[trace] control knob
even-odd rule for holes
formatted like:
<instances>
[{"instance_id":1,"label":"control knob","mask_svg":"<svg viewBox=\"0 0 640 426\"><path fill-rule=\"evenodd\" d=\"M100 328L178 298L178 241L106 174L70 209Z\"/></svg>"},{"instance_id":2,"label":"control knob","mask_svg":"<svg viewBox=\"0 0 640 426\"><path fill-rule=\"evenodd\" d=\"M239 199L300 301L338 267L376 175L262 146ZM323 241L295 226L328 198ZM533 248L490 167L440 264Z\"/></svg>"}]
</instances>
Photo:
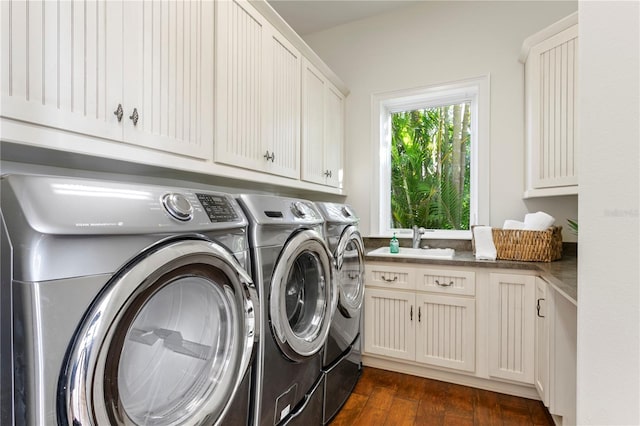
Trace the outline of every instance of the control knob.
<instances>
[{"instance_id":1,"label":"control knob","mask_svg":"<svg viewBox=\"0 0 640 426\"><path fill-rule=\"evenodd\" d=\"M293 203L291 208L294 215L298 217L303 218L307 215L307 207L302 202L298 201L297 201Z\"/></svg>"},{"instance_id":2,"label":"control knob","mask_svg":"<svg viewBox=\"0 0 640 426\"><path fill-rule=\"evenodd\" d=\"M169 214L176 219L183 221L188 221L192 219L193 215L193 208L191 204L187 198L183 195L179 193L168 193L163 196L162 201L164 207Z\"/></svg>"}]
</instances>

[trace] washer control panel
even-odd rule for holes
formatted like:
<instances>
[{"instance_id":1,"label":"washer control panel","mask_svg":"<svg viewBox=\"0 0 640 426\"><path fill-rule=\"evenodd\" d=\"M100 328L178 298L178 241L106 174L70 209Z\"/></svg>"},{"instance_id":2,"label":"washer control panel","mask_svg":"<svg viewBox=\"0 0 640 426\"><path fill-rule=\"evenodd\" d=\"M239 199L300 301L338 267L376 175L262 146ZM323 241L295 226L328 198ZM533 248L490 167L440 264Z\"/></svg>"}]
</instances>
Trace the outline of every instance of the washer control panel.
<instances>
[{"instance_id":1,"label":"washer control panel","mask_svg":"<svg viewBox=\"0 0 640 426\"><path fill-rule=\"evenodd\" d=\"M181 221L190 221L193 217L193 207L187 198L183 195L179 193L167 193L162 198L162 203L167 212L173 217Z\"/></svg>"},{"instance_id":2,"label":"washer control panel","mask_svg":"<svg viewBox=\"0 0 640 426\"><path fill-rule=\"evenodd\" d=\"M221 195L195 193L209 219L213 222L230 222L237 221L239 218L237 212L226 197Z\"/></svg>"}]
</instances>

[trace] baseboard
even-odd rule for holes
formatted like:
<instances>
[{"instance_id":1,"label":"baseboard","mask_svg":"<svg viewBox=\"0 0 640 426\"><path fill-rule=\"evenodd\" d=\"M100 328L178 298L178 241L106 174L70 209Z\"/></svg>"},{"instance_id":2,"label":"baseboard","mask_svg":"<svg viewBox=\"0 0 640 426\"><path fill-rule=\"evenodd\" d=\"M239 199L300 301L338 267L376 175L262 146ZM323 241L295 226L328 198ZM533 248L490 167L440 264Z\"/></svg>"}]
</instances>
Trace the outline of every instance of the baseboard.
<instances>
[{"instance_id":1,"label":"baseboard","mask_svg":"<svg viewBox=\"0 0 640 426\"><path fill-rule=\"evenodd\" d=\"M424 366L389 360L367 355L362 355L362 361L364 366L372 367L447 382L481 389L536 400L541 400L534 386L529 385L509 383L498 380L493 380L447 371L440 370Z\"/></svg>"}]
</instances>

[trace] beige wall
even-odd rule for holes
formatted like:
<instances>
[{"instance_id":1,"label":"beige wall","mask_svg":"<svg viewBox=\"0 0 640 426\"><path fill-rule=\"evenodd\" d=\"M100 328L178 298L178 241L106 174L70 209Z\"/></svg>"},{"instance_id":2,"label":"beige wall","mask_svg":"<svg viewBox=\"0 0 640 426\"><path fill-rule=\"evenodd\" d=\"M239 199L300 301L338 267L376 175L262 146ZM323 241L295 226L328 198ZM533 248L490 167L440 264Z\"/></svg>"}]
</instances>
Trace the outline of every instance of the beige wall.
<instances>
[{"instance_id":1,"label":"beige wall","mask_svg":"<svg viewBox=\"0 0 640 426\"><path fill-rule=\"evenodd\" d=\"M566 218L577 218L577 196L566 196L526 201L522 199L524 188L523 65L517 61L524 38L577 10L577 2L493 2L423 1L386 14L369 18L305 36L305 40L351 89L346 108L346 179L347 200L358 212L364 234L371 235L370 227L371 207L369 198L374 155L377 151L377 142L371 139L371 96L375 93L430 85L491 74L491 120L490 225L501 226L504 220L521 218L529 211L543 210L552 214L565 229L564 241L575 241L575 236L566 230Z\"/></svg>"}]
</instances>

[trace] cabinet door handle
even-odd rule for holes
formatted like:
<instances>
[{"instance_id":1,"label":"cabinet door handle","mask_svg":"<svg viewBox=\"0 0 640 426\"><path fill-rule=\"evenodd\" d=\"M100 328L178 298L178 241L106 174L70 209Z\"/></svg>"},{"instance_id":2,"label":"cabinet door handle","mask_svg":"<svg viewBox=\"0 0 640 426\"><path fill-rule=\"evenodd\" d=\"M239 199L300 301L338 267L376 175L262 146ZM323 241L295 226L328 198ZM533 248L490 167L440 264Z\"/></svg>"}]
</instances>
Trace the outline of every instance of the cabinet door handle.
<instances>
[{"instance_id":1,"label":"cabinet door handle","mask_svg":"<svg viewBox=\"0 0 640 426\"><path fill-rule=\"evenodd\" d=\"M418 321L421 322L421 307L418 307Z\"/></svg>"},{"instance_id":2,"label":"cabinet door handle","mask_svg":"<svg viewBox=\"0 0 640 426\"><path fill-rule=\"evenodd\" d=\"M410 309L410 321L413 321L413 308L411 304Z\"/></svg>"},{"instance_id":3,"label":"cabinet door handle","mask_svg":"<svg viewBox=\"0 0 640 426\"><path fill-rule=\"evenodd\" d=\"M121 121L123 117L123 111L122 104L118 104L117 108L114 112L114 114L117 118L118 122L122 122Z\"/></svg>"},{"instance_id":4,"label":"cabinet door handle","mask_svg":"<svg viewBox=\"0 0 640 426\"><path fill-rule=\"evenodd\" d=\"M274 162L275 157L275 153L271 153L271 155L267 149L266 154L262 156L268 161Z\"/></svg>"},{"instance_id":5,"label":"cabinet door handle","mask_svg":"<svg viewBox=\"0 0 640 426\"><path fill-rule=\"evenodd\" d=\"M396 276L392 279L387 278L383 275L382 274L381 278L383 281L388 282L393 282L397 281L398 277L399 276Z\"/></svg>"},{"instance_id":6,"label":"cabinet door handle","mask_svg":"<svg viewBox=\"0 0 640 426\"><path fill-rule=\"evenodd\" d=\"M330 170L326 170L324 173L325 177L332 177L332 171Z\"/></svg>"},{"instance_id":7,"label":"cabinet door handle","mask_svg":"<svg viewBox=\"0 0 640 426\"><path fill-rule=\"evenodd\" d=\"M541 318L545 318L545 316L540 314L541 307L540 302L545 300L544 298L541 298L537 299L537 304L536 308L537 312L537 316Z\"/></svg>"},{"instance_id":8,"label":"cabinet door handle","mask_svg":"<svg viewBox=\"0 0 640 426\"><path fill-rule=\"evenodd\" d=\"M133 121L134 126L136 126L139 120L139 114L136 107L134 109L131 116L128 117Z\"/></svg>"},{"instance_id":9,"label":"cabinet door handle","mask_svg":"<svg viewBox=\"0 0 640 426\"><path fill-rule=\"evenodd\" d=\"M455 283L452 281L451 281L448 283L440 283L439 280L435 280L435 283L439 286L446 287L451 286Z\"/></svg>"}]
</instances>

